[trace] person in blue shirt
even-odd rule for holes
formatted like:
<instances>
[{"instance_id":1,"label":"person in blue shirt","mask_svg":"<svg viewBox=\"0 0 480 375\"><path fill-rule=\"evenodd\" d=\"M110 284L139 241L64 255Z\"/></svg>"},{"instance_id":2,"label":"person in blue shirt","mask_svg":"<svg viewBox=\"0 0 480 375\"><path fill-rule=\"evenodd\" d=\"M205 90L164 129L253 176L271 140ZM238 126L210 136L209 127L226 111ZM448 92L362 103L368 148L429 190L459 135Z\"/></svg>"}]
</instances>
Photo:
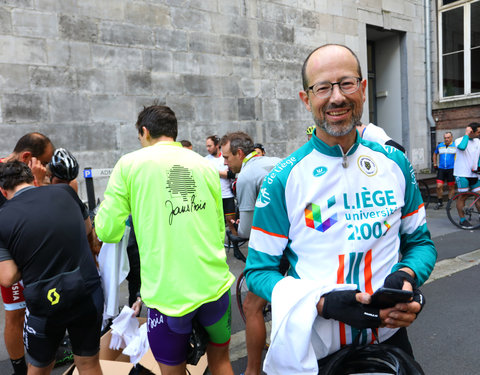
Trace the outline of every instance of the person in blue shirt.
<instances>
[{"instance_id":1,"label":"person in blue shirt","mask_svg":"<svg viewBox=\"0 0 480 375\"><path fill-rule=\"evenodd\" d=\"M438 202L434 209L437 210L443 207L443 186L446 182L448 189L448 199L451 199L455 193L455 178L453 173L456 150L456 146L453 142L453 136L451 132L446 132L444 135L444 142L439 143L434 152L433 157L433 163L434 167L437 171L436 188L437 192Z\"/></svg>"}]
</instances>

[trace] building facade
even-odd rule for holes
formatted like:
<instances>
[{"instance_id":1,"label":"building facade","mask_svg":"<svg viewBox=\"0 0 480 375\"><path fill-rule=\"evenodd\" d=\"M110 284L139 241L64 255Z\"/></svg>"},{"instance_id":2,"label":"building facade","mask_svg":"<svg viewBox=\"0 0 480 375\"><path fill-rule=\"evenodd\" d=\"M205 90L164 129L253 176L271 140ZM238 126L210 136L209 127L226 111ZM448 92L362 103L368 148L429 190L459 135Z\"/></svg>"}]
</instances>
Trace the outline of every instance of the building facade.
<instances>
[{"instance_id":1,"label":"building facade","mask_svg":"<svg viewBox=\"0 0 480 375\"><path fill-rule=\"evenodd\" d=\"M480 0L433 0L432 5L432 12L435 27L432 31L432 36L433 84L432 91L433 95L432 114L435 126L435 143L442 142L445 131L451 131L455 138L465 135L465 126L472 122L480 122Z\"/></svg>"},{"instance_id":2,"label":"building facade","mask_svg":"<svg viewBox=\"0 0 480 375\"><path fill-rule=\"evenodd\" d=\"M358 54L368 86L368 96L362 121L377 123L407 149L407 153L416 171L429 167L431 148L431 129L426 114L424 1L419 0L157 0L76 1L72 0L2 0L0 4L0 125L3 135L0 139L0 155L8 155L19 137L29 131L39 131L48 135L56 146L69 148L78 158L82 168L111 168L121 155L139 147L134 122L140 109L156 100L173 108L179 120L179 139L188 139L193 143L195 151L205 155L204 141L207 136L237 130L247 131L257 142L265 144L268 155L284 157L306 141L305 129L314 123L297 96L301 86L301 67L305 58L312 49L324 43L344 43ZM104 189L106 178L95 181L98 192ZM86 194L81 180L80 195ZM443 99L436 97L439 106Z\"/></svg>"}]
</instances>

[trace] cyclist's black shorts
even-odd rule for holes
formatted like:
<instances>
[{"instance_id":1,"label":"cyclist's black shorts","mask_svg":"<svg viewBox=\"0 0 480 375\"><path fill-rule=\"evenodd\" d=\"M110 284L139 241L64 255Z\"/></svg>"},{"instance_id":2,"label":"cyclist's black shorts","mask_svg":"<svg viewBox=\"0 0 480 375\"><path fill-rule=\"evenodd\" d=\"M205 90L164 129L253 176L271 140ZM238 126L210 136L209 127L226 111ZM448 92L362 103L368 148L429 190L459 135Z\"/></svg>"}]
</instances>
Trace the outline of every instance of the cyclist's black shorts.
<instances>
[{"instance_id":1,"label":"cyclist's black shorts","mask_svg":"<svg viewBox=\"0 0 480 375\"><path fill-rule=\"evenodd\" d=\"M104 299L102 287L100 285L96 290L80 303L73 306L68 313L64 313L60 316L50 317L43 317L35 316L32 312L28 311L25 317L24 334L24 344L29 356L29 362L36 367L45 367L52 363L55 359L56 351L67 330L71 341L73 354L81 356L92 356L98 353L99 349L101 327L103 315Z\"/></svg>"},{"instance_id":2,"label":"cyclist's black shorts","mask_svg":"<svg viewBox=\"0 0 480 375\"><path fill-rule=\"evenodd\" d=\"M232 196L231 198L223 198L222 201L223 201L223 205L224 215L235 215L236 211L235 204L235 200Z\"/></svg>"},{"instance_id":3,"label":"cyclist's black shorts","mask_svg":"<svg viewBox=\"0 0 480 375\"><path fill-rule=\"evenodd\" d=\"M441 181L449 183L453 183L455 182L455 178L453 173L453 169L441 169L439 168L437 172L437 181Z\"/></svg>"}]
</instances>

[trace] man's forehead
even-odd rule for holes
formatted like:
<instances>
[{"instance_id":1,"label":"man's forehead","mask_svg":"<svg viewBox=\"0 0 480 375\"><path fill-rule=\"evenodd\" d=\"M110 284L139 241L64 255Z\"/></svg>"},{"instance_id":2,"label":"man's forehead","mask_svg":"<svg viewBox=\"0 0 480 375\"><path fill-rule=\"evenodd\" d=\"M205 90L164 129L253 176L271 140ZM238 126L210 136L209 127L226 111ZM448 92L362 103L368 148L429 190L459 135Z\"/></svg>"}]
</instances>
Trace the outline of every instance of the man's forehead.
<instances>
[{"instance_id":1,"label":"man's forehead","mask_svg":"<svg viewBox=\"0 0 480 375\"><path fill-rule=\"evenodd\" d=\"M226 153L230 153L230 143L228 140L226 143L221 146L222 153L225 155Z\"/></svg>"},{"instance_id":2,"label":"man's forehead","mask_svg":"<svg viewBox=\"0 0 480 375\"><path fill-rule=\"evenodd\" d=\"M307 77L333 73L337 73L342 76L347 75L358 75L358 68L356 59L349 50L341 46L332 45L323 47L314 52L309 59L306 69Z\"/></svg>"},{"instance_id":3,"label":"man's forehead","mask_svg":"<svg viewBox=\"0 0 480 375\"><path fill-rule=\"evenodd\" d=\"M54 151L53 146L54 145L49 144L46 148L44 153L41 155L40 155L38 159L42 162L48 163L46 162L48 162L52 159Z\"/></svg>"}]
</instances>

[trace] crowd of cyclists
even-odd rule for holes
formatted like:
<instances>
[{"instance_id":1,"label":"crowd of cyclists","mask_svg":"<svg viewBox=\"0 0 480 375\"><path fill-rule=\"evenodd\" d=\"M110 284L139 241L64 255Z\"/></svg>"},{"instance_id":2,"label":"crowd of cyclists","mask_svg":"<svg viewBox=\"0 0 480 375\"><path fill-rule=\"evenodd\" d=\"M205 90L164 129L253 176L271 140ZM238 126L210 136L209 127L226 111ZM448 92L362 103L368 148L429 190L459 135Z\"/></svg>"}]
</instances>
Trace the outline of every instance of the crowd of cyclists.
<instances>
[{"instance_id":1,"label":"crowd of cyclists","mask_svg":"<svg viewBox=\"0 0 480 375\"><path fill-rule=\"evenodd\" d=\"M121 157L115 165L93 223L87 209L78 196L78 164L69 150L55 149L51 141L40 133L30 133L20 139L11 155L0 161L0 190L5 198L0 209L0 282L10 325L5 329L5 341L16 374L27 374L23 343L28 354L29 374L49 374L54 366L56 353L68 330L74 361L81 375L102 374L98 355L104 297L95 261L102 243L121 242L128 221L133 225L139 257L140 290L134 299L137 311L142 302L147 307L147 331L150 348L164 375L185 373L192 327L202 326L209 338L206 348L209 370L214 375L233 375L229 354L231 331L231 287L235 279L226 261L225 227L250 240L245 275L251 293L245 301L248 363L245 375L260 374L265 335L257 336L259 324L264 324L262 310L268 300L272 305L275 334L263 368L268 373L300 373L325 368L342 347L380 342L395 346L410 359L414 355L405 328L411 325L426 303L419 288L429 277L437 256L425 222L425 211L411 165L399 145L378 126L361 122L366 86L357 56L344 45L323 45L310 53L302 69L303 90L298 94L306 109L311 112L315 126L307 129L308 142L283 160L265 156L265 148L241 131L207 138L208 159L176 141L178 130L176 114L167 106L156 104L141 109L135 125L142 148ZM413 299L382 308L370 306L371 294L380 287L409 290ZM23 287L24 299L9 307L7 292L16 297ZM228 191L235 179L237 210ZM284 343L299 343L299 347L290 347Z\"/></svg>"}]
</instances>

